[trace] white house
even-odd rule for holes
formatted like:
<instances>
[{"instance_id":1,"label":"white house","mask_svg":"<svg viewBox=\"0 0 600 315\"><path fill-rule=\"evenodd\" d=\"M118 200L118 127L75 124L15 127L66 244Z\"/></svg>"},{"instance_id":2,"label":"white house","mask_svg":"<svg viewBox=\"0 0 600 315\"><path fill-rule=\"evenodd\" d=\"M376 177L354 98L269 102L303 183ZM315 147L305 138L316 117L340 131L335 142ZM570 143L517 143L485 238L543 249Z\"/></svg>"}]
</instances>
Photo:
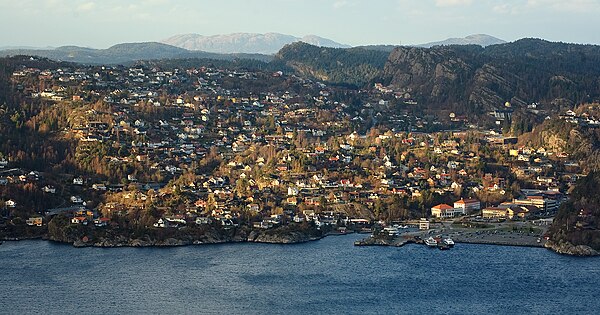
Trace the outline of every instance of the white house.
<instances>
[{"instance_id":1,"label":"white house","mask_svg":"<svg viewBox=\"0 0 600 315\"><path fill-rule=\"evenodd\" d=\"M153 226L159 228L164 228L165 226L165 219L164 221L161 217L157 222L158 223L154 223Z\"/></svg>"},{"instance_id":2,"label":"white house","mask_svg":"<svg viewBox=\"0 0 600 315\"><path fill-rule=\"evenodd\" d=\"M297 196L299 193L299 189L296 187L288 187L288 195L291 196Z\"/></svg>"},{"instance_id":3,"label":"white house","mask_svg":"<svg viewBox=\"0 0 600 315\"><path fill-rule=\"evenodd\" d=\"M43 192L48 193L55 194L56 192L56 188L54 186L46 185L48 186L44 186L42 189Z\"/></svg>"},{"instance_id":4,"label":"white house","mask_svg":"<svg viewBox=\"0 0 600 315\"><path fill-rule=\"evenodd\" d=\"M71 198L70 199L72 203L83 203L83 199L81 197L77 196L71 196Z\"/></svg>"}]
</instances>

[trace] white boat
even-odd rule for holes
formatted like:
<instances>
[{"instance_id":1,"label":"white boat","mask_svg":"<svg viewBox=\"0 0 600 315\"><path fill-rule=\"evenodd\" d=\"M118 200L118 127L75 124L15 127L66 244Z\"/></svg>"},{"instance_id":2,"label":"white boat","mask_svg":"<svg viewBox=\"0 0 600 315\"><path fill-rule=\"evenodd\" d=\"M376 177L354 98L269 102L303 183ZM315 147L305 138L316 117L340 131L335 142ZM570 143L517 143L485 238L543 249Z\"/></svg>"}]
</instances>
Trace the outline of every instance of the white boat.
<instances>
[{"instance_id":1,"label":"white boat","mask_svg":"<svg viewBox=\"0 0 600 315\"><path fill-rule=\"evenodd\" d=\"M430 237L428 238L424 241L427 246L432 247L436 247L438 243L433 237Z\"/></svg>"},{"instance_id":2,"label":"white boat","mask_svg":"<svg viewBox=\"0 0 600 315\"><path fill-rule=\"evenodd\" d=\"M388 234L390 236L396 236L400 234L399 230L395 227L386 227L385 229L384 227L384 232Z\"/></svg>"},{"instance_id":3,"label":"white boat","mask_svg":"<svg viewBox=\"0 0 600 315\"><path fill-rule=\"evenodd\" d=\"M450 238L446 238L442 240L443 244L448 246L451 247L455 245L454 241Z\"/></svg>"}]
</instances>

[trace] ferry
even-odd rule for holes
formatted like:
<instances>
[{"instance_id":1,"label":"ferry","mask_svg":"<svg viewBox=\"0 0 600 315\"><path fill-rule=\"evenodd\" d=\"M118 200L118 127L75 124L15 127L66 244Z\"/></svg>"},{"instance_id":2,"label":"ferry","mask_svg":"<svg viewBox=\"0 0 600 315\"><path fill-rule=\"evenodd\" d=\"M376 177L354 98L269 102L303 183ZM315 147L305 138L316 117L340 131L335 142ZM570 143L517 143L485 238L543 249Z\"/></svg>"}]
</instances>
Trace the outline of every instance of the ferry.
<instances>
[{"instance_id":1,"label":"ferry","mask_svg":"<svg viewBox=\"0 0 600 315\"><path fill-rule=\"evenodd\" d=\"M454 241L450 238L446 238L444 239L443 239L442 243L447 246L449 247L453 247L455 245Z\"/></svg>"},{"instance_id":2,"label":"ferry","mask_svg":"<svg viewBox=\"0 0 600 315\"><path fill-rule=\"evenodd\" d=\"M427 246L432 247L436 247L438 244L437 240L436 240L432 237L427 238L425 241L424 241Z\"/></svg>"}]
</instances>

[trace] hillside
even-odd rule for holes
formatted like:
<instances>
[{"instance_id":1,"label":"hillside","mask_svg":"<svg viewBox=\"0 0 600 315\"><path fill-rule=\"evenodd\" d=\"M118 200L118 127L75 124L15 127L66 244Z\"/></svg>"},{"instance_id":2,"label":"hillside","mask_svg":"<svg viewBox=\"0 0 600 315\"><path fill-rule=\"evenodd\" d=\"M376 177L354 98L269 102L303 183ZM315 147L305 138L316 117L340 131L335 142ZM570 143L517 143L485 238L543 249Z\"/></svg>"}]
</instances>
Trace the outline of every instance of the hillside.
<instances>
[{"instance_id":1,"label":"hillside","mask_svg":"<svg viewBox=\"0 0 600 315\"><path fill-rule=\"evenodd\" d=\"M275 54L286 45L292 43L301 41L313 45L318 46L340 48L349 48L350 46L338 43L334 41L314 35L308 35L301 38L290 35L275 33L258 34L250 33L235 33L230 34L207 36L196 34L190 34L178 35L162 40L162 43L194 51L197 50L209 52L225 54L234 53L248 53Z\"/></svg>"},{"instance_id":2,"label":"hillside","mask_svg":"<svg viewBox=\"0 0 600 315\"><path fill-rule=\"evenodd\" d=\"M597 128L590 128L586 126L578 126L566 121L562 119L553 119L545 121L541 124L535 127L531 133L524 134L520 138L521 145L528 145L534 147L544 147L559 152L565 153L573 160L578 162L582 167L584 172L596 171L600 171L600 130Z\"/></svg>"},{"instance_id":3,"label":"hillside","mask_svg":"<svg viewBox=\"0 0 600 315\"><path fill-rule=\"evenodd\" d=\"M441 46L432 48L398 47L391 53L383 71L383 80L397 90L410 93L417 99L433 108L450 107L457 110L485 112L496 108L507 101L518 107L533 102L548 103L567 102L571 105L587 101L592 101L600 96L600 86L598 82L600 75L600 46L553 43L535 39L523 39L516 42L482 48L478 46Z\"/></svg>"},{"instance_id":4,"label":"hillside","mask_svg":"<svg viewBox=\"0 0 600 315\"><path fill-rule=\"evenodd\" d=\"M120 64L129 63L140 60L171 59L199 58L206 59L223 60L246 59L254 59L267 62L273 57L257 54L222 54L199 51L191 51L181 48L161 43L153 42L145 42L143 43L128 43L118 44L106 49L97 49L74 46L65 46L54 49L17 49L0 51L0 56L29 55L52 59L54 60L65 61L87 64Z\"/></svg>"},{"instance_id":5,"label":"hillside","mask_svg":"<svg viewBox=\"0 0 600 315\"><path fill-rule=\"evenodd\" d=\"M388 53L384 51L355 48L344 49L340 48L329 48L319 47L300 42L285 46L275 57L275 62L281 62L294 69L300 74L328 82L339 84L349 84L359 86L363 86L378 76L379 76L388 57Z\"/></svg>"},{"instance_id":6,"label":"hillside","mask_svg":"<svg viewBox=\"0 0 600 315\"><path fill-rule=\"evenodd\" d=\"M560 253L586 256L593 255L597 255L600 250L600 196L597 189L600 185L600 173L596 172L592 172L578 182L575 188L572 192L570 201L564 204L555 218L550 233L550 237L551 241L549 247Z\"/></svg>"}]
</instances>

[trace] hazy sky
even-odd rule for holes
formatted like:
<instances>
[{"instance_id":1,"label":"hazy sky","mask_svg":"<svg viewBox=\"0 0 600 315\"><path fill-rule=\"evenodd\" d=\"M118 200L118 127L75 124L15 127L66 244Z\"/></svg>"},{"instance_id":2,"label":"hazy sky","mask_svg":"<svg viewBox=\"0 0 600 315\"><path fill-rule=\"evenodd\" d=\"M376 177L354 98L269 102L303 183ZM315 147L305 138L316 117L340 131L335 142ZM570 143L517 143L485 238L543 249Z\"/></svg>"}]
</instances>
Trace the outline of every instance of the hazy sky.
<instances>
[{"instance_id":1,"label":"hazy sky","mask_svg":"<svg viewBox=\"0 0 600 315\"><path fill-rule=\"evenodd\" d=\"M600 15L600 0L356 0L114 0L0 0L0 46L51 46L72 45L105 48L117 43L128 42L157 41L178 34L195 33L206 35L246 32L258 33L275 32L299 36L313 34L351 45L378 44L415 44L480 33L488 34L510 41L525 37L536 37L556 41L600 44L600 28L597 20Z\"/></svg>"}]
</instances>

